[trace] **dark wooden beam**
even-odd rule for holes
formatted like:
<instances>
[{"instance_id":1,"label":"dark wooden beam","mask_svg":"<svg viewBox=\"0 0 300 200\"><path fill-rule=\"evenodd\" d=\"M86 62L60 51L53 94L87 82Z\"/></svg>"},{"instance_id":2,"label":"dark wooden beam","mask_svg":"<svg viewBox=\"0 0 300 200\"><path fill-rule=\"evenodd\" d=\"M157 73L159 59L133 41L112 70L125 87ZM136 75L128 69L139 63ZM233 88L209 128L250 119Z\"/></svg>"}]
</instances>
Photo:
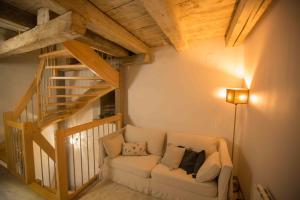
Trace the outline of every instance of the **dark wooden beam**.
<instances>
[{"instance_id":1,"label":"dark wooden beam","mask_svg":"<svg viewBox=\"0 0 300 200\"><path fill-rule=\"evenodd\" d=\"M86 44L99 51L101 51L107 54L109 54L116 57L122 57L127 56L131 53L129 51L118 45L110 41L105 39L89 30L87 30L84 36L77 39L77 40L82 42Z\"/></svg>"},{"instance_id":2,"label":"dark wooden beam","mask_svg":"<svg viewBox=\"0 0 300 200\"><path fill-rule=\"evenodd\" d=\"M0 27L18 32L23 32L28 30L36 25L36 17L33 15L15 7L3 2L0 2Z\"/></svg>"}]
</instances>

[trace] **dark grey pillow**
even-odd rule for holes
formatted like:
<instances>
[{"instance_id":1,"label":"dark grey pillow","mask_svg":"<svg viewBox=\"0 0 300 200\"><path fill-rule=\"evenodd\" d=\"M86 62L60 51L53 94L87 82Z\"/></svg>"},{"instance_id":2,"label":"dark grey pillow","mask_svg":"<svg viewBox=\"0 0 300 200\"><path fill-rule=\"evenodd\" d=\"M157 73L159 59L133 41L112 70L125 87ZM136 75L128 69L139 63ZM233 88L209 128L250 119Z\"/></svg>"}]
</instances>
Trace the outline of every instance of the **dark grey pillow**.
<instances>
[{"instance_id":1,"label":"dark grey pillow","mask_svg":"<svg viewBox=\"0 0 300 200\"><path fill-rule=\"evenodd\" d=\"M196 152L190 149L186 149L184 155L180 164L179 167L180 168L184 169L187 173L188 174L192 174L194 171L195 166L198 156L199 153Z\"/></svg>"},{"instance_id":2,"label":"dark grey pillow","mask_svg":"<svg viewBox=\"0 0 300 200\"><path fill-rule=\"evenodd\" d=\"M200 168L203 164L206 158L205 154L205 150L202 150L202 151L198 153L198 156L195 163L194 167L193 176L192 174L193 178L196 178L197 173Z\"/></svg>"}]
</instances>

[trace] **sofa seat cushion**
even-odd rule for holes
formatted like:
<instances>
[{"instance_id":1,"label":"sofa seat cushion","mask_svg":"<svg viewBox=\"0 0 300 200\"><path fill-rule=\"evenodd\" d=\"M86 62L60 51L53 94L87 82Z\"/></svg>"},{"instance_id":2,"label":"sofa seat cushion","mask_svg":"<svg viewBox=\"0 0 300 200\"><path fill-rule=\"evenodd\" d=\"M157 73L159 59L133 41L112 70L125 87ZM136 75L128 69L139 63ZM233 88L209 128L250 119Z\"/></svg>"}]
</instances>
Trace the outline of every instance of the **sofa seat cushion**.
<instances>
[{"instance_id":1,"label":"sofa seat cushion","mask_svg":"<svg viewBox=\"0 0 300 200\"><path fill-rule=\"evenodd\" d=\"M194 178L192 178L192 175L187 175L185 171L184 170L180 168L173 170L169 170L169 168L164 165L160 164L159 164L154 167L154 168L151 173L151 177L153 181L157 182L178 188L178 189L182 189L201 195L203 195L211 197L216 197L217 195L217 183L216 181L200 183L196 182Z\"/></svg>"},{"instance_id":2,"label":"sofa seat cushion","mask_svg":"<svg viewBox=\"0 0 300 200\"><path fill-rule=\"evenodd\" d=\"M160 156L152 155L148 155L146 156L120 156L113 158L108 158L107 157L106 162L109 167L125 171L144 178L149 178L151 174L151 170L158 164L161 158Z\"/></svg>"}]
</instances>

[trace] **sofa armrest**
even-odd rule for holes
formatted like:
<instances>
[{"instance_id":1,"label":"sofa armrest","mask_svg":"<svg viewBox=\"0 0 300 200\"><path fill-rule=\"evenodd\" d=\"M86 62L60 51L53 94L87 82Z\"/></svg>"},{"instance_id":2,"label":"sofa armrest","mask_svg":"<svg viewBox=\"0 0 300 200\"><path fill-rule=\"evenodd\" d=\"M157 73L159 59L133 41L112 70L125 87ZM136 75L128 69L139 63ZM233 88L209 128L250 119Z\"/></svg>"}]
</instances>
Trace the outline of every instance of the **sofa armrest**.
<instances>
[{"instance_id":1,"label":"sofa armrest","mask_svg":"<svg viewBox=\"0 0 300 200\"><path fill-rule=\"evenodd\" d=\"M218 181L218 200L225 200L227 199L229 186L233 166L228 150L227 144L225 140L223 139L219 139L219 149L221 165L221 170Z\"/></svg>"}]
</instances>

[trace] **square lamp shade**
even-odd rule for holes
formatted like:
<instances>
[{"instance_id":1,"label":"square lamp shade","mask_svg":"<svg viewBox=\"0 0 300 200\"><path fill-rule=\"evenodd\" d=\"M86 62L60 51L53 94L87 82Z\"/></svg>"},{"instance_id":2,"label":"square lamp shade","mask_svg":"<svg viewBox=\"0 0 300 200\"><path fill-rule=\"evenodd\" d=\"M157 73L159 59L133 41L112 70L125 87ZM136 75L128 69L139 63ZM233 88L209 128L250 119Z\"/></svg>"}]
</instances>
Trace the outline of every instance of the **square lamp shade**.
<instances>
[{"instance_id":1,"label":"square lamp shade","mask_svg":"<svg viewBox=\"0 0 300 200\"><path fill-rule=\"evenodd\" d=\"M234 88L230 89L226 89L226 102L234 104L246 104L248 103L249 95L249 91L248 89L240 88Z\"/></svg>"}]
</instances>

